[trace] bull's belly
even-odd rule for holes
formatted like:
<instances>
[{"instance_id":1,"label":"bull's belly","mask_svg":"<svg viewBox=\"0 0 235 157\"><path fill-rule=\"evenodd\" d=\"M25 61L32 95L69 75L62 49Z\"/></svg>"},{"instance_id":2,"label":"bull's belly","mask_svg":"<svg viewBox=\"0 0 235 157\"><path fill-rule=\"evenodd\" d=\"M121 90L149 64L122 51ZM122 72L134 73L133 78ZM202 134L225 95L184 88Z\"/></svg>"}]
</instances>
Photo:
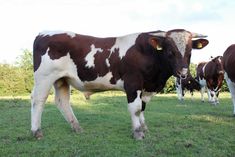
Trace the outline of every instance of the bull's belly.
<instances>
[{"instance_id":1,"label":"bull's belly","mask_svg":"<svg viewBox=\"0 0 235 157\"><path fill-rule=\"evenodd\" d=\"M98 77L94 80L90 81L81 81L78 76L68 77L67 75L67 79L68 83L78 90L83 91L95 92L111 90L123 90L124 82L120 79L115 83L117 84L111 84L110 81L112 77L113 77L111 72L107 73L104 77Z\"/></svg>"}]
</instances>

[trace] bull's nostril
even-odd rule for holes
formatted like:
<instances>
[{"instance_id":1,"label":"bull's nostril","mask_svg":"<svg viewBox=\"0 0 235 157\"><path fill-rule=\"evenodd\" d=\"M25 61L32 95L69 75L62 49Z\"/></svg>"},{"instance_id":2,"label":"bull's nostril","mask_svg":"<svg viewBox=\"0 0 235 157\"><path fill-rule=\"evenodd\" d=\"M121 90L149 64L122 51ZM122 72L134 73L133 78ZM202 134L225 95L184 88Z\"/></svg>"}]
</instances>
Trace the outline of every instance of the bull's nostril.
<instances>
[{"instance_id":1,"label":"bull's nostril","mask_svg":"<svg viewBox=\"0 0 235 157\"><path fill-rule=\"evenodd\" d=\"M187 75L180 75L181 79L186 79L187 77Z\"/></svg>"}]
</instances>

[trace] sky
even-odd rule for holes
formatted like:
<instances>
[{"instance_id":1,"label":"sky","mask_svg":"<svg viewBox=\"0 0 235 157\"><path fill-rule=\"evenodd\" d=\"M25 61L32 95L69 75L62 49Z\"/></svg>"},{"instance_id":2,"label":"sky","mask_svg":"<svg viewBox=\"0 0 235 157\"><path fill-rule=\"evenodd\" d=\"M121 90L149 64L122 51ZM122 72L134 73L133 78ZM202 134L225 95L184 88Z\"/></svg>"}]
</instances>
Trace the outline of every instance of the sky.
<instances>
[{"instance_id":1,"label":"sky","mask_svg":"<svg viewBox=\"0 0 235 157\"><path fill-rule=\"evenodd\" d=\"M215 56L222 55L228 46L235 43L235 0L145 0L0 0L0 63L14 63L17 57L22 54L23 50L27 49L32 51L33 41L38 33L42 31L59 30L77 32L75 33L103 37L120 36L133 33L160 30L167 31L172 29L181 28L193 32L208 35L209 45L201 50L193 50L191 60L194 64L203 61L208 61L211 56Z\"/></svg>"}]
</instances>

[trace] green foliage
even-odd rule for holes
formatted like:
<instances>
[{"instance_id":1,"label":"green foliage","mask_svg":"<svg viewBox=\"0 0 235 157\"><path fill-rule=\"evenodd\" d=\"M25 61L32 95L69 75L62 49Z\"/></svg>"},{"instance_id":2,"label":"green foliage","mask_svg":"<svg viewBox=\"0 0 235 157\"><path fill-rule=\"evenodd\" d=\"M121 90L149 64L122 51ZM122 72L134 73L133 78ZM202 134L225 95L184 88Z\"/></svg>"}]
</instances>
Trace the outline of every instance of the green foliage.
<instances>
[{"instance_id":1,"label":"green foliage","mask_svg":"<svg viewBox=\"0 0 235 157\"><path fill-rule=\"evenodd\" d=\"M54 104L53 97L49 97L49 100L45 107L42 118L42 130L45 136L40 140L33 139L30 129L30 97L18 97L17 99L7 98L0 98L0 122L1 126L0 133L0 156L7 157L30 157L34 156L41 157L106 157L166 157L170 156L179 157L235 157L235 138L234 134L235 128L235 121L232 115L232 104L229 93L221 93L220 98L220 105L216 106L212 106L208 103L201 103L199 93L195 93L195 97L192 102L189 95L182 104L178 101L175 94L163 94L155 96L148 104L145 111L145 119L149 129L144 140L140 141L134 140L131 135L131 121L130 116L127 110L127 101L125 95L120 92L106 92L92 95L92 99L87 102L81 93L71 96L74 112L78 119L84 132L77 134L72 132L70 127Z\"/></svg>"},{"instance_id":2,"label":"green foliage","mask_svg":"<svg viewBox=\"0 0 235 157\"><path fill-rule=\"evenodd\" d=\"M18 65L23 72L24 73L23 78L24 88L26 91L24 92L30 93L32 89L33 85L33 61L32 52L26 49L27 50L24 50L22 55L20 55L16 64Z\"/></svg>"},{"instance_id":3,"label":"green foliage","mask_svg":"<svg viewBox=\"0 0 235 157\"><path fill-rule=\"evenodd\" d=\"M167 82L163 90L163 93L174 93L175 91L175 78L176 77L172 76L167 80Z\"/></svg>"},{"instance_id":4,"label":"green foliage","mask_svg":"<svg viewBox=\"0 0 235 157\"><path fill-rule=\"evenodd\" d=\"M196 70L197 64L191 63L189 67L191 75L194 77L196 77Z\"/></svg>"},{"instance_id":5,"label":"green foliage","mask_svg":"<svg viewBox=\"0 0 235 157\"><path fill-rule=\"evenodd\" d=\"M26 71L32 71L33 69L33 59L32 52L29 50L26 49L22 51L24 52L17 58L16 65L21 68L25 70Z\"/></svg>"},{"instance_id":6,"label":"green foliage","mask_svg":"<svg viewBox=\"0 0 235 157\"><path fill-rule=\"evenodd\" d=\"M21 56L19 56L15 65L1 64L0 65L0 95L17 95L28 94L31 92L33 84L33 71L32 56L32 52L31 52L28 50L24 50Z\"/></svg>"},{"instance_id":7,"label":"green foliage","mask_svg":"<svg viewBox=\"0 0 235 157\"><path fill-rule=\"evenodd\" d=\"M224 79L221 89L222 92L229 92L229 89L225 80Z\"/></svg>"},{"instance_id":8,"label":"green foliage","mask_svg":"<svg viewBox=\"0 0 235 157\"><path fill-rule=\"evenodd\" d=\"M0 66L0 95L14 95L23 94L25 89L23 81L24 79L24 74L22 70L18 67L13 66L5 64L1 65Z\"/></svg>"}]
</instances>

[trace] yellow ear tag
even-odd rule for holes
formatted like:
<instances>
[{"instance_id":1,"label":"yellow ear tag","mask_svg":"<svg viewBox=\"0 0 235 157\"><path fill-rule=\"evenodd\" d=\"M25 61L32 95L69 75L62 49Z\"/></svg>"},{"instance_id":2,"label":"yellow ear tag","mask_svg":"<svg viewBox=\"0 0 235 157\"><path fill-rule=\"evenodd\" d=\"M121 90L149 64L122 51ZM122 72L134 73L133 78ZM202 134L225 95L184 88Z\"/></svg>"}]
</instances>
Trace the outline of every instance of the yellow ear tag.
<instances>
[{"instance_id":1,"label":"yellow ear tag","mask_svg":"<svg viewBox=\"0 0 235 157\"><path fill-rule=\"evenodd\" d=\"M164 49L160 46L158 45L157 44L156 49L160 51L160 50Z\"/></svg>"},{"instance_id":2,"label":"yellow ear tag","mask_svg":"<svg viewBox=\"0 0 235 157\"><path fill-rule=\"evenodd\" d=\"M197 48L202 48L203 47L202 43L198 43L197 46Z\"/></svg>"}]
</instances>

